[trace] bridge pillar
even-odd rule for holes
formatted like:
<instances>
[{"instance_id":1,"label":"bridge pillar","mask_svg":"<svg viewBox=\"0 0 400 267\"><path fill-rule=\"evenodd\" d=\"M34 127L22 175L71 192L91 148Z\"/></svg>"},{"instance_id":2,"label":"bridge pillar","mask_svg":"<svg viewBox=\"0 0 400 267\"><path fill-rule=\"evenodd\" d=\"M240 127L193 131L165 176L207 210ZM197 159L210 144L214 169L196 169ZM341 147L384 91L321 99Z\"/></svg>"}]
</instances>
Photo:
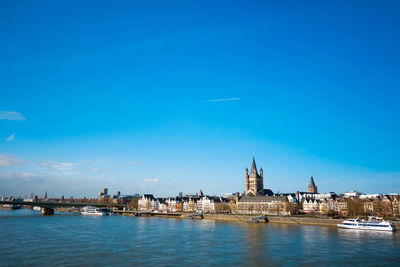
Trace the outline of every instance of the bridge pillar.
<instances>
[{"instance_id":1,"label":"bridge pillar","mask_svg":"<svg viewBox=\"0 0 400 267\"><path fill-rule=\"evenodd\" d=\"M54 209L45 207L44 206L41 210L41 214L44 215L53 215L54 213Z\"/></svg>"}]
</instances>

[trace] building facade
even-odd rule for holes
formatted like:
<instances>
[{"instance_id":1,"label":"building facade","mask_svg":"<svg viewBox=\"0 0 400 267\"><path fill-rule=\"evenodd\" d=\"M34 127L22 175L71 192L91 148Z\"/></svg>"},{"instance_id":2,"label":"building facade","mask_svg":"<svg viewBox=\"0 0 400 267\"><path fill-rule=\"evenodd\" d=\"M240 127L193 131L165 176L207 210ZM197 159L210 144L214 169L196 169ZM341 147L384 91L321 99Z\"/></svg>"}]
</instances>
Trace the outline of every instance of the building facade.
<instances>
[{"instance_id":1,"label":"building facade","mask_svg":"<svg viewBox=\"0 0 400 267\"><path fill-rule=\"evenodd\" d=\"M400 216L400 196L392 196L392 203L393 215L396 216Z\"/></svg>"},{"instance_id":2,"label":"building facade","mask_svg":"<svg viewBox=\"0 0 400 267\"><path fill-rule=\"evenodd\" d=\"M237 204L237 209L238 213L247 214L255 214L276 215L288 215L288 202L287 197L283 196L243 196Z\"/></svg>"}]
</instances>

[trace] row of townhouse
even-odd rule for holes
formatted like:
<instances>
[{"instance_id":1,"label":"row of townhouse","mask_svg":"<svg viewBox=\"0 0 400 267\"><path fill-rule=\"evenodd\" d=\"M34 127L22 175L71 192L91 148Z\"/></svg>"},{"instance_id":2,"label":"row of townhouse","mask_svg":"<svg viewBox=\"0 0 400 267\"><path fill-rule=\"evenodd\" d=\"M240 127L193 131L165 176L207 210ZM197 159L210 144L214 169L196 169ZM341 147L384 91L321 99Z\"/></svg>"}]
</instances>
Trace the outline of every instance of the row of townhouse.
<instances>
[{"instance_id":1,"label":"row of townhouse","mask_svg":"<svg viewBox=\"0 0 400 267\"><path fill-rule=\"evenodd\" d=\"M332 211L345 216L351 216L357 214L369 214L387 216L400 216L400 196L387 195L383 195L369 199L357 197L348 197L338 196L331 193L327 194L303 194L285 194L270 196L238 196L228 199L220 197L204 196L190 196L171 198L154 198L153 194L144 195L138 199L138 210L144 211L155 210L171 212L194 212L201 211L207 213L228 213L233 212L237 213L250 214L283 215L296 214L299 208L299 203L304 213L311 214L320 214L325 215ZM322 198L324 196L329 198Z\"/></svg>"},{"instance_id":2,"label":"row of townhouse","mask_svg":"<svg viewBox=\"0 0 400 267\"><path fill-rule=\"evenodd\" d=\"M288 196L280 196L277 195L273 196L242 196L236 204L237 207L236 212L242 214L254 214L275 215L290 215L291 212L289 207L289 203Z\"/></svg>"},{"instance_id":3,"label":"row of townhouse","mask_svg":"<svg viewBox=\"0 0 400 267\"><path fill-rule=\"evenodd\" d=\"M400 215L400 195L382 195L375 198L371 198L363 200L363 208L365 213L369 214L385 216L394 216L399 217Z\"/></svg>"},{"instance_id":4,"label":"row of townhouse","mask_svg":"<svg viewBox=\"0 0 400 267\"><path fill-rule=\"evenodd\" d=\"M219 197L204 196L202 197L190 197L162 198L154 198L154 196L150 194L144 194L138 201L138 210L143 211L147 211L154 210L158 211L175 212L195 212L200 211L205 213L226 212L230 212L230 207L229 202L227 199Z\"/></svg>"},{"instance_id":5,"label":"row of townhouse","mask_svg":"<svg viewBox=\"0 0 400 267\"><path fill-rule=\"evenodd\" d=\"M155 197L151 194L144 194L138 201L138 210L142 211L157 210L166 210L166 204L164 199L160 198L153 198Z\"/></svg>"},{"instance_id":6,"label":"row of townhouse","mask_svg":"<svg viewBox=\"0 0 400 267\"><path fill-rule=\"evenodd\" d=\"M303 200L302 205L303 212L309 214L311 213L316 214L321 214L326 215L329 211L333 211L338 213L344 216L351 215L359 215L363 213L366 214L384 216L400 216L400 195L382 195L377 197L367 199L363 198L356 197L350 198L341 198L317 199L307 198Z\"/></svg>"},{"instance_id":7,"label":"row of townhouse","mask_svg":"<svg viewBox=\"0 0 400 267\"><path fill-rule=\"evenodd\" d=\"M324 215L328 214L329 211L333 211L345 216L348 214L348 206L346 201L342 199L305 199L302 204L302 208L304 213L309 214L320 214Z\"/></svg>"}]
</instances>

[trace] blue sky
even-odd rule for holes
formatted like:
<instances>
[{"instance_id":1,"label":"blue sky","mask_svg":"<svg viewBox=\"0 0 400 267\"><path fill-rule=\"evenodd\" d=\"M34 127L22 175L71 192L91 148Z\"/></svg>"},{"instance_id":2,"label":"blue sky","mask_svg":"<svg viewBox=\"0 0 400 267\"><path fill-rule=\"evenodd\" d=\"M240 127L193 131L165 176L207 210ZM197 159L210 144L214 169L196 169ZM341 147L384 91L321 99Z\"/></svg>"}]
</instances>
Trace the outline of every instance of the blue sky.
<instances>
[{"instance_id":1,"label":"blue sky","mask_svg":"<svg viewBox=\"0 0 400 267\"><path fill-rule=\"evenodd\" d=\"M201 188L209 194L244 191L244 168L250 165L254 153L259 167L263 166L265 187L280 192L305 191L311 175L322 192L342 192L353 189L367 193L400 193L400 93L399 89L400 5L398 1L320 2L217 1L122 1L115 3L96 1L21 1L1 1L0 10L0 195L27 195L32 192L42 195L46 189L50 196L94 196L105 186L113 193L119 189L122 194L149 193L164 196L196 192Z\"/></svg>"}]
</instances>

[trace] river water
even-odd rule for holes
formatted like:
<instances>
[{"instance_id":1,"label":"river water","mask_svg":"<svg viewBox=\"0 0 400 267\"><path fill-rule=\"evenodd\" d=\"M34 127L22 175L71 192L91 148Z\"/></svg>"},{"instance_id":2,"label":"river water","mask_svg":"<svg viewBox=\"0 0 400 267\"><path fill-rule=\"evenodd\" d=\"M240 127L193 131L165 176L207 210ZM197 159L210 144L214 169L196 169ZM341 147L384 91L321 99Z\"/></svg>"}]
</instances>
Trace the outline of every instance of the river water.
<instances>
[{"instance_id":1,"label":"river water","mask_svg":"<svg viewBox=\"0 0 400 267\"><path fill-rule=\"evenodd\" d=\"M320 226L277 224L257 224L222 222L207 220L187 220L171 218L139 217L118 216L94 217L60 213L53 216L41 216L39 212L21 209L12 211L0 210L0 266L50 266L149 265L153 266L192 265L212 265L301 266L400 266L400 233L370 232L347 230L340 230L332 226Z\"/></svg>"}]
</instances>

